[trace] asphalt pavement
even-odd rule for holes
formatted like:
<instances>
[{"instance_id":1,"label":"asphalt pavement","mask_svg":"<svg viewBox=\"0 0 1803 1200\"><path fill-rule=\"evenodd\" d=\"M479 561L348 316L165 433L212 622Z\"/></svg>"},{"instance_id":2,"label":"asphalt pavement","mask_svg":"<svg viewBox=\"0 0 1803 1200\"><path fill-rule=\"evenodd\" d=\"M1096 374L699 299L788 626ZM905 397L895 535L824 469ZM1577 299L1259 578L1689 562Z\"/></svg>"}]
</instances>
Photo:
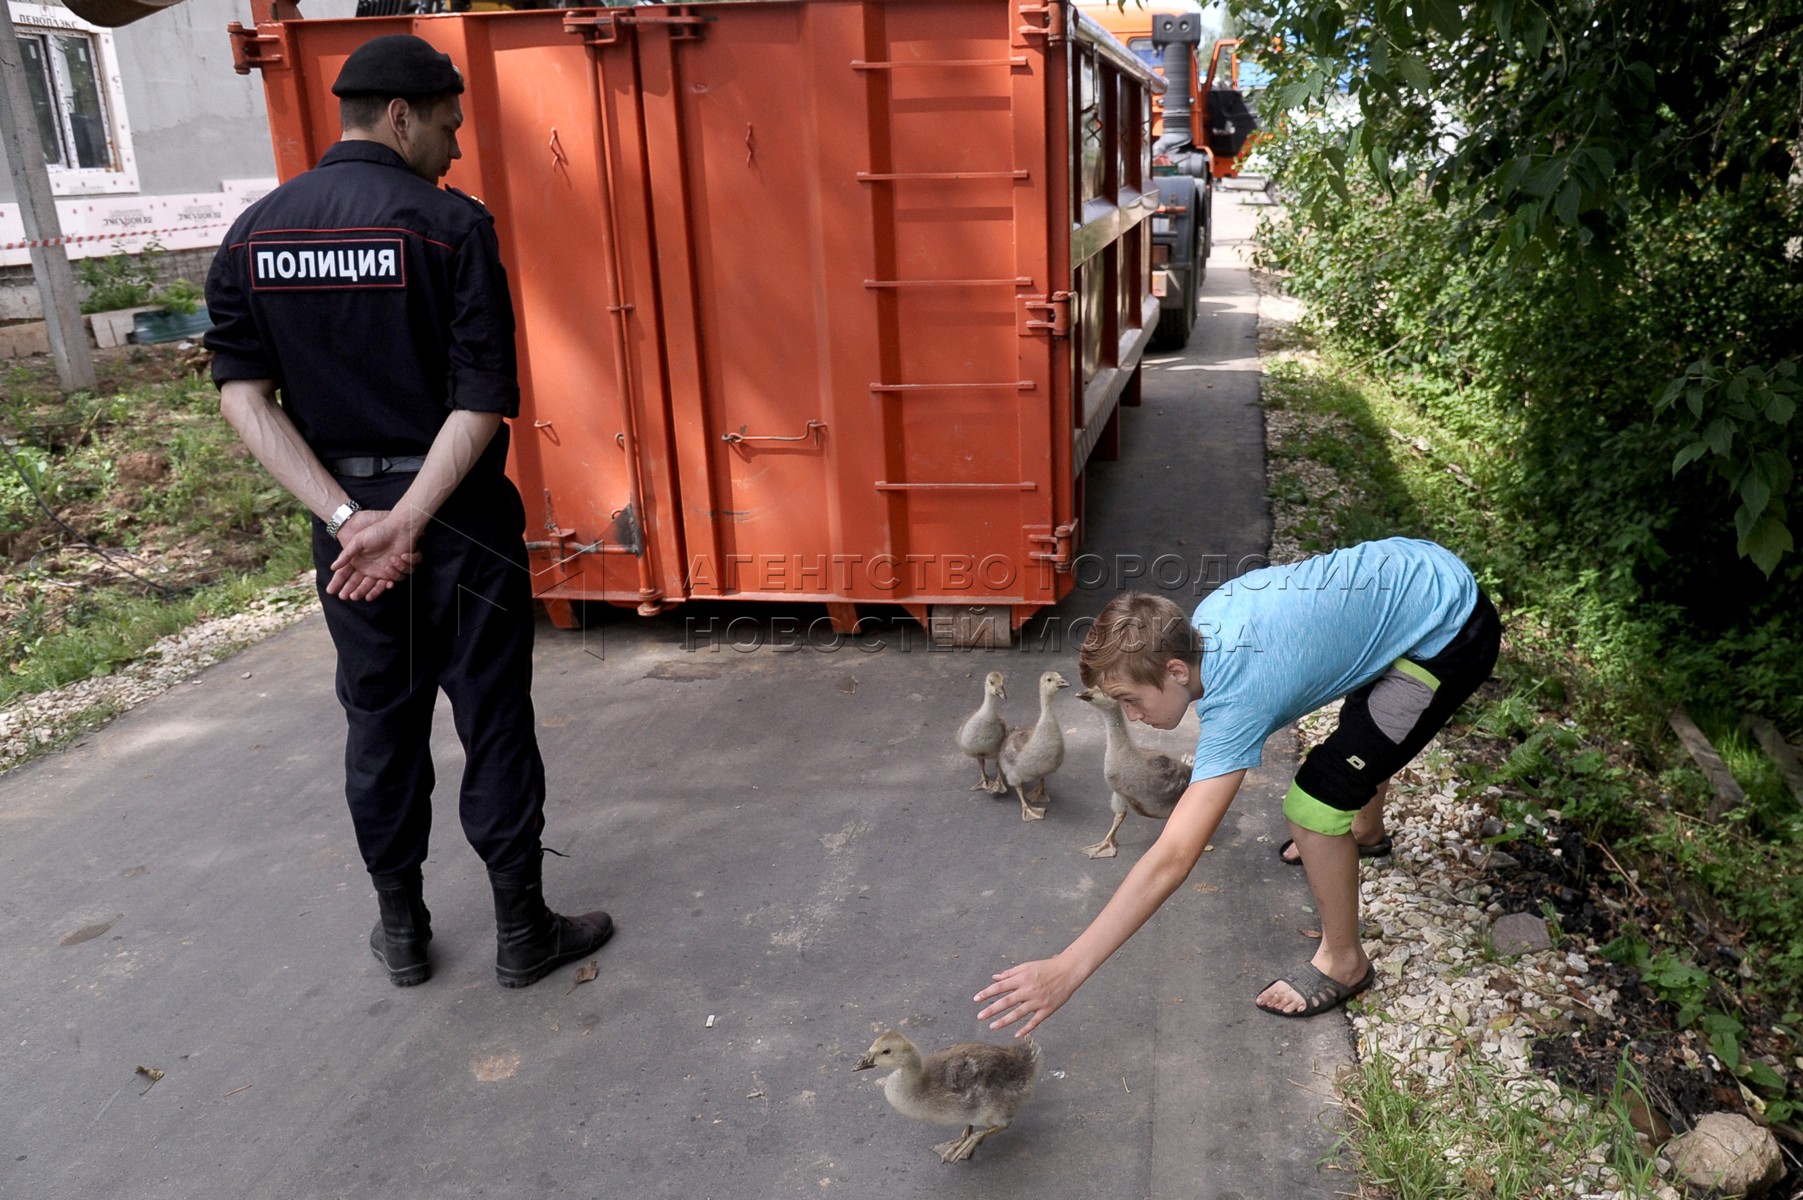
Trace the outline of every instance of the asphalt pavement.
<instances>
[{"instance_id":1,"label":"asphalt pavement","mask_svg":"<svg viewBox=\"0 0 1803 1200\"><path fill-rule=\"evenodd\" d=\"M1195 340L1148 363L1142 406L1123 411L1120 459L1091 467L1082 586L1010 650L935 652L907 621L879 625L835 649L755 633L728 608L680 608L661 618L611 617L577 633L541 628L534 695L549 778L546 897L567 911L606 907L620 927L588 983L571 966L519 992L496 985L490 892L445 800L426 870L435 976L417 989L394 989L365 946L376 909L342 802L342 715L332 695L332 647L316 614L121 718L75 747L0 777L0 1197L12 1198L575 1197L1329 1197L1343 1191L1331 1077L1352 1056L1344 1016L1278 1020L1251 1004L1265 983L1313 952L1303 875L1276 862L1294 737L1277 734L1190 881L1038 1034L1046 1070L1022 1117L964 1164L944 1166L930 1148L945 1132L896 1115L855 1061L880 1029L897 1025L926 1048L989 1035L969 998L1002 966L1058 951L1096 914L1158 827L1131 816L1113 861L1081 854L1109 825L1100 719L1066 692L1057 701L1069 748L1045 821L1022 823L1017 804L967 790L976 773L951 740L991 668L1007 675L1011 718L1030 720L1037 674L1054 667L1076 682L1076 652L1059 631L1127 584L1170 589L1187 606L1267 547L1254 294L1240 256L1251 218L1229 191ZM461 757L441 704L438 778L452 787ZM1181 753L1194 730L1140 738Z\"/></svg>"}]
</instances>

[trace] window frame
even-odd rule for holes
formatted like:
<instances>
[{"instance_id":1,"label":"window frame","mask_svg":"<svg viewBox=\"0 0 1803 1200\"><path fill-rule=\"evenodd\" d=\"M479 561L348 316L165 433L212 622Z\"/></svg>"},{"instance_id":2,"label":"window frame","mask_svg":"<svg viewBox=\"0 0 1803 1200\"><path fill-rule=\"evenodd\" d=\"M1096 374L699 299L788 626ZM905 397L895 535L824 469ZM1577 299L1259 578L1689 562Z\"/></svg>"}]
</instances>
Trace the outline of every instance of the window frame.
<instances>
[{"instance_id":1,"label":"window frame","mask_svg":"<svg viewBox=\"0 0 1803 1200\"><path fill-rule=\"evenodd\" d=\"M41 37L53 61L55 57L54 35L78 35L86 38L91 48L105 131L114 164L110 167L86 168L48 164L48 174L53 196L136 194L139 190L139 175L126 112L124 92L112 31L88 23L61 6L13 0L0 0L8 4L19 38ZM66 128L67 112L60 113ZM52 62L52 87L56 69Z\"/></svg>"}]
</instances>

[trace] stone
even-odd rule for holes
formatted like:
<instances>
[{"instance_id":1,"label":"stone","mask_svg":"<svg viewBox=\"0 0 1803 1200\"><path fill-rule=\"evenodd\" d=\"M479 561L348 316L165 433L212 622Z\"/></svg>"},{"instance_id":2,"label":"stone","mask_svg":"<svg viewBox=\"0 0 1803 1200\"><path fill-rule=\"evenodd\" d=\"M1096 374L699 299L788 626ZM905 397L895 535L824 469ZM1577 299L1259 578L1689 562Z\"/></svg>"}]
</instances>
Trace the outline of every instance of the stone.
<instances>
[{"instance_id":1,"label":"stone","mask_svg":"<svg viewBox=\"0 0 1803 1200\"><path fill-rule=\"evenodd\" d=\"M1784 1165L1777 1142L1771 1132L1739 1114L1720 1112L1703 1115L1691 1130L1672 1139L1664 1148L1664 1156L1671 1161L1675 1173L1698 1188L1715 1188L1720 1195L1754 1199L1767 1193L1784 1175Z\"/></svg>"},{"instance_id":2,"label":"stone","mask_svg":"<svg viewBox=\"0 0 1803 1200\"><path fill-rule=\"evenodd\" d=\"M1492 926L1491 934L1492 944L1499 955L1510 957L1551 948L1552 944L1546 921L1539 916L1523 913L1511 913L1500 916Z\"/></svg>"},{"instance_id":3,"label":"stone","mask_svg":"<svg viewBox=\"0 0 1803 1200\"><path fill-rule=\"evenodd\" d=\"M46 323L39 321L0 327L0 358L20 358L51 353Z\"/></svg>"}]
</instances>

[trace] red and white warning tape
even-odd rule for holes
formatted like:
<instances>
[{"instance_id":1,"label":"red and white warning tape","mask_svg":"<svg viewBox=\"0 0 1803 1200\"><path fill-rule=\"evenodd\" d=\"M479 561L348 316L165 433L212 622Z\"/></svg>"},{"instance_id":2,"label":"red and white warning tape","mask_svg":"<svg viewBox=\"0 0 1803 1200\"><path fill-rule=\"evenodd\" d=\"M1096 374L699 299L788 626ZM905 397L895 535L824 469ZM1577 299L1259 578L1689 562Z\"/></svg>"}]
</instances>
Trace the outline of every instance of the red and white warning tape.
<instances>
[{"instance_id":1,"label":"red and white warning tape","mask_svg":"<svg viewBox=\"0 0 1803 1200\"><path fill-rule=\"evenodd\" d=\"M131 228L103 234L67 235L50 239L33 239L0 243L0 251L35 248L96 242L118 242L131 239L152 238L168 235L229 227L229 220L199 224L192 224L156 229Z\"/></svg>"}]
</instances>

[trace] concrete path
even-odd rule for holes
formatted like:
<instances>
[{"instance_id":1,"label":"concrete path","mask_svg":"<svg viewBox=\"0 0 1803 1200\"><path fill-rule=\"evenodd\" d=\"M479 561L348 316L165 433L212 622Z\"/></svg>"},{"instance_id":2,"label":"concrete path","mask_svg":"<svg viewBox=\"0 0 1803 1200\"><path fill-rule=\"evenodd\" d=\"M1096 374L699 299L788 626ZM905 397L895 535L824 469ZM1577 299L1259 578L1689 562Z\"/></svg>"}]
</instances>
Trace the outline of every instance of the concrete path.
<instances>
[{"instance_id":1,"label":"concrete path","mask_svg":"<svg viewBox=\"0 0 1803 1200\"><path fill-rule=\"evenodd\" d=\"M575 986L573 966L522 992L495 985L490 901L482 870L445 809L427 871L436 975L425 987L394 990L364 946L375 906L344 815L330 645L316 616L125 716L78 747L0 779L0 1195L25 1198L528 1197L1329 1197L1339 1192L1331 1072L1350 1055L1343 1017L1285 1022L1250 1004L1266 981L1312 952L1306 885L1274 856L1293 747L1279 734L1192 880L1038 1035L1048 1070L1022 1118L964 1165L942 1166L929 1147L945 1133L897 1116L853 1063L878 1029L898 1024L926 1047L985 1035L969 998L1003 965L1057 951L1092 918L1158 829L1131 818L1117 860L1091 862L1078 851L1108 828L1100 721L1067 692L1059 700L1070 749L1045 822L1021 823L1017 807L966 790L974 775L950 737L992 667L1007 673L1012 717L1028 720L1039 671L1077 672L1062 624L1099 608L1124 577L1171 554L1158 577L1187 602L1266 544L1253 294L1245 270L1230 265L1248 221L1228 197L1196 342L1148 370L1143 407L1123 413L1123 457L1090 474L1087 585L1010 652L936 653L900 622L832 652L726 638L727 611L698 609L540 637L536 699L551 786L546 893L555 905L609 908L621 928L594 982ZM460 757L441 710L440 780L455 781Z\"/></svg>"}]
</instances>

